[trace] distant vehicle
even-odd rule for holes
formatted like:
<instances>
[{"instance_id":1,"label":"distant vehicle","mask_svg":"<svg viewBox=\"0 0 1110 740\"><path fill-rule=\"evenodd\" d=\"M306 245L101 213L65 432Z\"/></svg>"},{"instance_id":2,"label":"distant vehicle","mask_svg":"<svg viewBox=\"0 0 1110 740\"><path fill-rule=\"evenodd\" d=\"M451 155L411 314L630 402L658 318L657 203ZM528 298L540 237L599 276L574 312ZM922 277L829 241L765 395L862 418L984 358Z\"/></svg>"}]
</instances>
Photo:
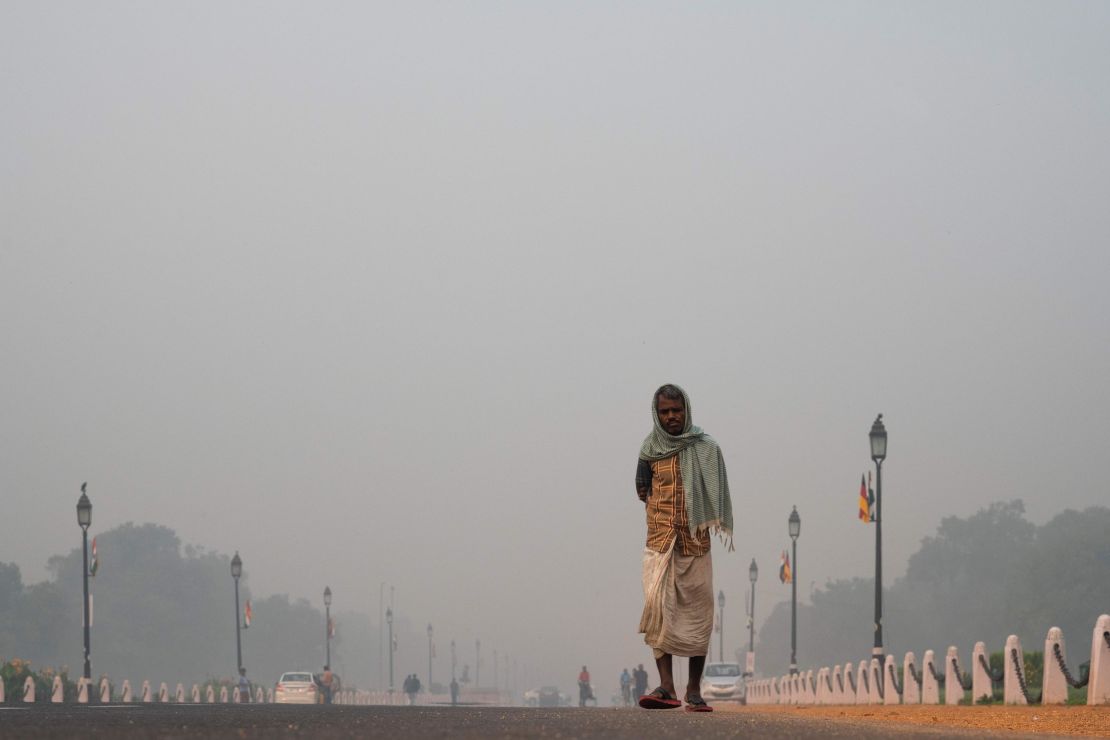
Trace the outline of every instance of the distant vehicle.
<instances>
[{"instance_id":1,"label":"distant vehicle","mask_svg":"<svg viewBox=\"0 0 1110 740\"><path fill-rule=\"evenodd\" d=\"M720 662L706 664L700 685L702 698L707 702L715 701L736 701L746 703L746 684L742 674L741 666L737 663L728 663Z\"/></svg>"},{"instance_id":2,"label":"distant vehicle","mask_svg":"<svg viewBox=\"0 0 1110 740\"><path fill-rule=\"evenodd\" d=\"M275 685L274 698L274 703L305 704L314 704L318 703L321 692L311 672L307 671L284 672Z\"/></svg>"},{"instance_id":3,"label":"distant vehicle","mask_svg":"<svg viewBox=\"0 0 1110 740\"><path fill-rule=\"evenodd\" d=\"M559 707L562 703L562 695L557 687L549 686L543 686L538 693L538 706L543 707Z\"/></svg>"}]
</instances>

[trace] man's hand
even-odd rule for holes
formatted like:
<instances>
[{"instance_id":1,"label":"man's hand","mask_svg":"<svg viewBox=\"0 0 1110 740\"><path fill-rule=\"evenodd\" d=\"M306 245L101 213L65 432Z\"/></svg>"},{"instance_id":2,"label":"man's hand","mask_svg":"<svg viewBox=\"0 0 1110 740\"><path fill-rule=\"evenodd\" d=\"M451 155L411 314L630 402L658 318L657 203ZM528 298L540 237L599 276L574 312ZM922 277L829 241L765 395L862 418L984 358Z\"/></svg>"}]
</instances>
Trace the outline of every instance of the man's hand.
<instances>
[{"instance_id":1,"label":"man's hand","mask_svg":"<svg viewBox=\"0 0 1110 740\"><path fill-rule=\"evenodd\" d=\"M650 494L650 489L638 488L637 491L637 495L640 501L646 504L648 498Z\"/></svg>"}]
</instances>

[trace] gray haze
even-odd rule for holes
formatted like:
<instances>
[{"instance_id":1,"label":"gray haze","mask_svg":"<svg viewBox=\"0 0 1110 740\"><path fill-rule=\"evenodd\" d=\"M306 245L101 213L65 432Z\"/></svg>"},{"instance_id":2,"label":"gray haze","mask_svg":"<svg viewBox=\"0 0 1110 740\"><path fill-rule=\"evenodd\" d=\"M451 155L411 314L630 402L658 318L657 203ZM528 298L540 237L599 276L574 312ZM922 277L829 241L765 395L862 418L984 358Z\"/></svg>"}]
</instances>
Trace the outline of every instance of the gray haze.
<instances>
[{"instance_id":1,"label":"gray haze","mask_svg":"<svg viewBox=\"0 0 1110 740\"><path fill-rule=\"evenodd\" d=\"M96 533L128 521L166 524L186 542L242 556L254 593L312 598L330 584L337 608L378 616L381 583L395 586L395 611L416 630L435 624L441 676L449 638L510 654L538 681L569 685L587 662L607 694L621 668L651 658L637 633L644 524L632 477L655 386L676 381L691 394L695 421L721 442L729 469L737 523L735 554L715 549L716 586L726 591L726 652L741 644L749 559L761 564L757 610L789 596L775 575L792 504L802 513L798 592L832 579L873 574L873 532L854 517L860 475L869 465L867 431L882 411L891 437L883 478L887 581L946 514L966 515L993 500L1023 498L1032 521L1108 500L1110 423L1109 260L1110 5L1103 3L309 3L7 2L0 5L0 481L4 513L0 561L18 562L28 583L47 577L46 558L80 545L73 505L87 479ZM424 653L399 655L398 674L423 670Z\"/></svg>"}]
</instances>

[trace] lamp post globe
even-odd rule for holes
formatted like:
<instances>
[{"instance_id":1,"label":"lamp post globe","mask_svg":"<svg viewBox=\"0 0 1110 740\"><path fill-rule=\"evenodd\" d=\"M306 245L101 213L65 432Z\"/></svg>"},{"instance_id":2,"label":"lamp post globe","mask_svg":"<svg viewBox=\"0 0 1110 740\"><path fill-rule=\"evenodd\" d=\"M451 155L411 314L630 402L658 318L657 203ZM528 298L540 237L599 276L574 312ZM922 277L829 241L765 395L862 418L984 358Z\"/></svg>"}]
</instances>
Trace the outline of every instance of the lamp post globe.
<instances>
[{"instance_id":1,"label":"lamp post globe","mask_svg":"<svg viewBox=\"0 0 1110 740\"><path fill-rule=\"evenodd\" d=\"M874 422L870 431L869 435L872 459L878 463L885 459L887 452L887 433L880 412Z\"/></svg>"},{"instance_id":2,"label":"lamp post globe","mask_svg":"<svg viewBox=\"0 0 1110 740\"><path fill-rule=\"evenodd\" d=\"M325 606L330 606L332 602L332 593L330 587L326 586L323 595Z\"/></svg>"},{"instance_id":3,"label":"lamp post globe","mask_svg":"<svg viewBox=\"0 0 1110 740\"><path fill-rule=\"evenodd\" d=\"M78 523L82 530L83 576L83 612L84 620L83 629L84 655L83 678L91 695L91 668L90 645L90 606L89 595L88 530L91 524L91 518L92 504L85 491L86 486L84 482L81 487L81 495L76 507Z\"/></svg>"},{"instance_id":4,"label":"lamp post globe","mask_svg":"<svg viewBox=\"0 0 1110 740\"><path fill-rule=\"evenodd\" d=\"M758 567L756 562L753 557L749 569L749 578L750 582L754 584L758 578Z\"/></svg>"},{"instance_id":5,"label":"lamp post globe","mask_svg":"<svg viewBox=\"0 0 1110 740\"><path fill-rule=\"evenodd\" d=\"M237 551L236 551L231 561L231 575L236 579L240 578L242 571L242 561Z\"/></svg>"},{"instance_id":6,"label":"lamp post globe","mask_svg":"<svg viewBox=\"0 0 1110 740\"><path fill-rule=\"evenodd\" d=\"M790 537L795 540L800 536L800 517L795 506L788 520L788 529Z\"/></svg>"}]
</instances>

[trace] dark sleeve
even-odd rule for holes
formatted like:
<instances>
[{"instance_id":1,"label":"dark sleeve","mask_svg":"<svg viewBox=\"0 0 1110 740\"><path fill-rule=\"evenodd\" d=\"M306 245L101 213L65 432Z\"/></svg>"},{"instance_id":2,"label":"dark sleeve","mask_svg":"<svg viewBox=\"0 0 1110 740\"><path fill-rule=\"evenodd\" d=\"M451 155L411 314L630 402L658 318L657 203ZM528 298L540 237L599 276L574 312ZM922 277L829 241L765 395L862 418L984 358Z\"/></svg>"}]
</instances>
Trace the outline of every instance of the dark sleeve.
<instances>
[{"instance_id":1,"label":"dark sleeve","mask_svg":"<svg viewBox=\"0 0 1110 740\"><path fill-rule=\"evenodd\" d=\"M650 494L652 478L652 470L650 462L645 460L639 459L636 474L636 488L638 496L641 491L645 491Z\"/></svg>"}]
</instances>

